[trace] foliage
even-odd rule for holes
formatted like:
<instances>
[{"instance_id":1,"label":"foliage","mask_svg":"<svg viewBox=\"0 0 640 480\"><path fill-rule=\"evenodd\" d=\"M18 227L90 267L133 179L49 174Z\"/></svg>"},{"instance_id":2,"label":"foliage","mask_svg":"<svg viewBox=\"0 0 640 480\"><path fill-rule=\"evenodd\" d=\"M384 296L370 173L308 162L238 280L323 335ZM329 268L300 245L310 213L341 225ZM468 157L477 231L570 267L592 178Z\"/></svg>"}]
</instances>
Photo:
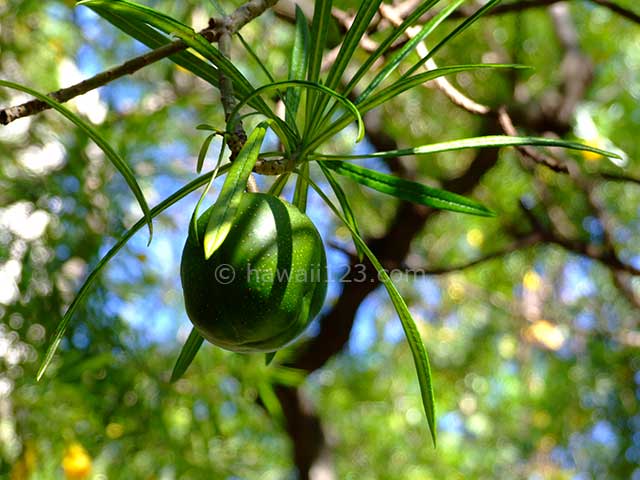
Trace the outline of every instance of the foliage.
<instances>
[{"instance_id":1,"label":"foliage","mask_svg":"<svg viewBox=\"0 0 640 480\"><path fill-rule=\"evenodd\" d=\"M0 150L7 159L0 174L3 223L1 269L16 280L15 293L5 294L1 310L8 391L0 400L11 415L3 442L4 473L35 452L38 474L54 476L60 473L65 447L80 442L92 458L93 471L112 478L285 478L292 465L281 456L286 447L286 405L281 405L281 385L296 387L303 381L303 373L288 367L305 345L280 353L271 367L261 358L236 356L204 347L183 379L167 383L176 354L176 323L160 319L182 317L175 265L196 199L158 216L178 199L206 184L212 175L188 182L194 167L207 166L206 148L219 149L216 137L203 137L194 125L225 125L217 92L184 70L195 72L218 87L218 71L229 76L241 101L227 122L226 134L233 131L243 105L270 118L285 155L275 147L264 158L297 160L294 197L326 234L336 239L333 268L345 264L341 242L346 235L356 242L357 252L372 259L403 323L390 314L391 303L375 291L360 309L349 349L338 356L301 387L316 403L329 435L339 478L493 478L537 473L545 478L570 478L575 472L612 478L630 478L638 445L634 310L612 283L606 256L579 250L581 244L606 252L606 230L576 178L541 167L527 169L514 152L505 149L472 194L498 214L496 219L440 214L414 240L410 258L417 271L458 266L505 248L530 233L531 220L557 222L573 243L557 238L542 239L555 246L511 250L510 255L444 277L398 278L384 272L385 254L359 240L392 228L397 201L361 190L339 174L404 200L484 214L490 211L478 202L434 187L452 185L475 162L474 152L457 150L460 146L500 146L512 140L486 128L488 121L461 113L438 93L420 87L438 76L431 71L406 78L397 72L427 59L411 58L411 49L396 48L386 63L394 68L372 69L376 54L364 54L358 46L379 2L363 2L336 59L319 84L325 43L336 20L327 14L317 13L307 31L304 15L298 10L291 26L267 13L243 28L243 37L256 53L233 49L233 64L172 19L197 19L216 14L214 10L192 1L183 5L154 2L168 17L156 17L155 27L177 35L193 48L173 58L182 68L161 61L130 78L105 86L89 109L104 108L105 118L90 120L100 136L128 161L147 200L156 228L149 250L135 233L146 225L138 220L125 184L87 137L48 113L3 128ZM539 10L484 18L479 23L445 20L445 13L422 30L445 67L471 95L493 106L508 99L515 83L531 97L541 96L550 82L560 82L550 58L560 58L559 47L549 40L550 23ZM67 10L61 3L10 2L3 22L16 24L16 33L2 33L2 77L34 86L39 92L57 89L56 80L42 75L46 65L78 65L93 72L145 50L83 9ZM629 160L625 174L635 175L637 147L632 141L635 84L626 80L637 30L605 10L574 7L575 21L590 26L582 33L583 49L594 57L612 59L623 74L612 76L609 65L598 66L592 92L582 106L598 125L601 141L592 144L610 150L615 143ZM624 262L634 266L638 186L631 183L599 183L594 190L617 225L616 246ZM416 359L428 418L434 422L427 357L420 350L423 338L433 356L441 444L436 451L427 448L410 351ZM35 370L64 309L69 313L57 334L62 347L41 383L34 383ZM518 70L483 69L477 63L486 51L507 50L502 66L521 63L536 67L533 76ZM353 153L365 158L362 166L342 152L350 150L353 134L349 125L367 126L366 141L389 153L376 157L371 147ZM622 174L603 157L570 156L583 164L579 174ZM83 304L73 300L81 281L96 264L99 272L109 257L122 250L94 284ZM393 146L380 148L365 113L380 116ZM127 33L145 35L149 42L167 42L164 36L139 21ZM89 2L101 15L122 28L122 12L109 11L105 2ZM624 41L603 40L598 31L608 28L629 29ZM373 35L388 48L402 36L402 28ZM392 160L404 154L409 178L399 179ZM291 193L292 186L259 178L260 186ZM278 119L271 100L284 98L285 121ZM352 57L362 68L343 85ZM327 219L326 199L345 223ZM267 39L262 33L271 21L283 26ZM448 141L465 137L477 138L466 145L454 146ZM2 90L6 105L19 103L13 93ZM558 140L523 138L519 141L535 145ZM411 350L400 341L399 330L408 332ZM84 39L68 38L70 30L83 31ZM37 162L57 151L58 161ZM262 80L265 71L285 81ZM52 49L30 48L30 44L53 45ZM26 35L31 21L42 25ZM245 126L255 125L251 117L243 117Z\"/></svg>"}]
</instances>

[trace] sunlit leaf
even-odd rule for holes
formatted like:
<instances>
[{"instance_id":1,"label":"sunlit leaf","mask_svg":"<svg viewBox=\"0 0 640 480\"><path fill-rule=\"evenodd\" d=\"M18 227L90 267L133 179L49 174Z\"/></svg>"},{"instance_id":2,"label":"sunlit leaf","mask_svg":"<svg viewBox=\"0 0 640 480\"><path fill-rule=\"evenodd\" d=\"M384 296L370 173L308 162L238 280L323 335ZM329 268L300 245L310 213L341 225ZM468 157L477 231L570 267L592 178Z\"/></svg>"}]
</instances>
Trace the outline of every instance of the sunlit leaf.
<instances>
[{"instance_id":1,"label":"sunlit leaf","mask_svg":"<svg viewBox=\"0 0 640 480\"><path fill-rule=\"evenodd\" d=\"M308 27L306 17L297 4L296 7L296 27L294 41L289 65L288 80L303 80L306 74L310 47L309 42L310 33ZM297 88L289 87L286 92L285 99L287 107L285 115L286 123L290 124L295 122L301 96L301 91Z\"/></svg>"},{"instance_id":2,"label":"sunlit leaf","mask_svg":"<svg viewBox=\"0 0 640 480\"><path fill-rule=\"evenodd\" d=\"M310 159L327 160L353 160L369 158L389 158L413 155L419 156L443 152L475 148L489 148L506 147L529 146L556 147L596 153L610 158L620 158L618 154L610 152L585 144L543 137L520 137L495 135L491 136L474 137L458 140L437 143L403 149L354 155L345 155L313 154L309 156Z\"/></svg>"},{"instance_id":3,"label":"sunlit leaf","mask_svg":"<svg viewBox=\"0 0 640 480\"><path fill-rule=\"evenodd\" d=\"M440 1L438 0L431 0L422 3L414 9L400 25L392 29L390 34L379 44L375 51L369 54L364 62L346 86L344 94L350 93L360 80L368 73L379 58L386 53L389 48L393 45L395 41L399 39L408 28L415 23L436 4Z\"/></svg>"},{"instance_id":4,"label":"sunlit leaf","mask_svg":"<svg viewBox=\"0 0 640 480\"><path fill-rule=\"evenodd\" d=\"M220 194L211 211L203 242L205 259L209 259L225 240L230 230L243 194L246 188L247 182L257 161L261 146L268 126L268 122L261 122L249 136L245 144L232 164L221 190Z\"/></svg>"}]
</instances>

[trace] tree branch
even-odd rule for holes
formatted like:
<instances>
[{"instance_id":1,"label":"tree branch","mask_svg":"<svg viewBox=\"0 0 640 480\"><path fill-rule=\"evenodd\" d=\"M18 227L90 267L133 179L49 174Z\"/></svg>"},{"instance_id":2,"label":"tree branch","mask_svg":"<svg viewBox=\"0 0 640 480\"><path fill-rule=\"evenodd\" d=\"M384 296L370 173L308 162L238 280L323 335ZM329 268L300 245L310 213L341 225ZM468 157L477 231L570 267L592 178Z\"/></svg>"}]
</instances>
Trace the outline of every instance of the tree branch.
<instances>
[{"instance_id":1,"label":"tree branch","mask_svg":"<svg viewBox=\"0 0 640 480\"><path fill-rule=\"evenodd\" d=\"M187 45L181 40L176 40L144 54L129 60L118 66L114 67L72 86L57 90L47 95L57 101L63 103L122 77L133 73L164 58L168 57L186 49ZM217 41L223 32L235 33L247 23L261 14L275 4L278 0L252 0L237 8L229 17L229 21L223 25L217 25L213 28L209 27L199 32L209 42ZM39 100L32 100L19 105L0 110L0 124L6 125L20 118L39 113L50 108L47 104Z\"/></svg>"},{"instance_id":2,"label":"tree branch","mask_svg":"<svg viewBox=\"0 0 640 480\"><path fill-rule=\"evenodd\" d=\"M567 0L522 0L500 5L495 7L485 15L492 16L502 15L510 13L521 12L529 9L547 7ZM587 0L608 9L626 19L632 22L640 24L640 15L609 0ZM464 18L470 15L467 12L459 10L452 14L451 18Z\"/></svg>"},{"instance_id":3,"label":"tree branch","mask_svg":"<svg viewBox=\"0 0 640 480\"><path fill-rule=\"evenodd\" d=\"M126 75L132 74L149 65L186 49L187 45L181 40L177 40L127 61L120 65L107 70L74 85L49 93L48 96L59 102L63 103L120 78ZM50 108L48 104L40 100L32 100L19 105L0 110L0 123L6 125L20 118L39 113ZM213 42L220 33L207 29L200 32L208 40Z\"/></svg>"}]
</instances>

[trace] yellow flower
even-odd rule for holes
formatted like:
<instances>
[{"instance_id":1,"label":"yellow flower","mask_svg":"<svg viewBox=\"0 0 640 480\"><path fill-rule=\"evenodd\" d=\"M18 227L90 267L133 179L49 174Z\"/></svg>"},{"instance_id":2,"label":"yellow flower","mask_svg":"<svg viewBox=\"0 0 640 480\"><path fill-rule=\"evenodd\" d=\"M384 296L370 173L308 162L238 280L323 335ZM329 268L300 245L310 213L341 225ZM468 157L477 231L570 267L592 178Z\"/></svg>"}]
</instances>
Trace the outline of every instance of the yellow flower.
<instances>
[{"instance_id":1,"label":"yellow flower","mask_svg":"<svg viewBox=\"0 0 640 480\"><path fill-rule=\"evenodd\" d=\"M81 480L87 478L91 470L92 465L91 458L82 445L78 443L73 443L67 447L62 464L66 478L72 480Z\"/></svg>"},{"instance_id":2,"label":"yellow flower","mask_svg":"<svg viewBox=\"0 0 640 480\"><path fill-rule=\"evenodd\" d=\"M35 468L37 460L35 447L31 443L27 443L21 456L11 469L10 476L10 480L26 480L30 478L32 473Z\"/></svg>"},{"instance_id":3,"label":"yellow flower","mask_svg":"<svg viewBox=\"0 0 640 480\"><path fill-rule=\"evenodd\" d=\"M593 138L589 138L584 140L585 144L591 147L602 149L606 147L599 138L595 137ZM594 152L586 151L581 151L580 153L585 160L590 161L596 161L601 159L602 155Z\"/></svg>"}]
</instances>

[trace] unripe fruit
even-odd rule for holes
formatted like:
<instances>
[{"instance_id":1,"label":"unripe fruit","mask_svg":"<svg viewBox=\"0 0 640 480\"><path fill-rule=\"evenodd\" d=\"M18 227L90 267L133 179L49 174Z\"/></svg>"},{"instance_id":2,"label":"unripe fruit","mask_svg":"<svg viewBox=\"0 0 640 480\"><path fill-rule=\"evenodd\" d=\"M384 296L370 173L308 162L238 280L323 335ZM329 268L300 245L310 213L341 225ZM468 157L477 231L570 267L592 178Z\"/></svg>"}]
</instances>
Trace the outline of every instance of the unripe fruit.
<instances>
[{"instance_id":1,"label":"unripe fruit","mask_svg":"<svg viewBox=\"0 0 640 480\"><path fill-rule=\"evenodd\" d=\"M186 310L190 319L204 338L222 348L238 352L272 352L284 347L300 335L319 312L325 299L327 287L326 255L320 235L311 220L294 206L272 195L257 193L244 193L230 231L222 244L207 261L204 257L203 240L211 211L207 210L197 221L198 240L191 230L182 253L181 276Z\"/></svg>"}]
</instances>

